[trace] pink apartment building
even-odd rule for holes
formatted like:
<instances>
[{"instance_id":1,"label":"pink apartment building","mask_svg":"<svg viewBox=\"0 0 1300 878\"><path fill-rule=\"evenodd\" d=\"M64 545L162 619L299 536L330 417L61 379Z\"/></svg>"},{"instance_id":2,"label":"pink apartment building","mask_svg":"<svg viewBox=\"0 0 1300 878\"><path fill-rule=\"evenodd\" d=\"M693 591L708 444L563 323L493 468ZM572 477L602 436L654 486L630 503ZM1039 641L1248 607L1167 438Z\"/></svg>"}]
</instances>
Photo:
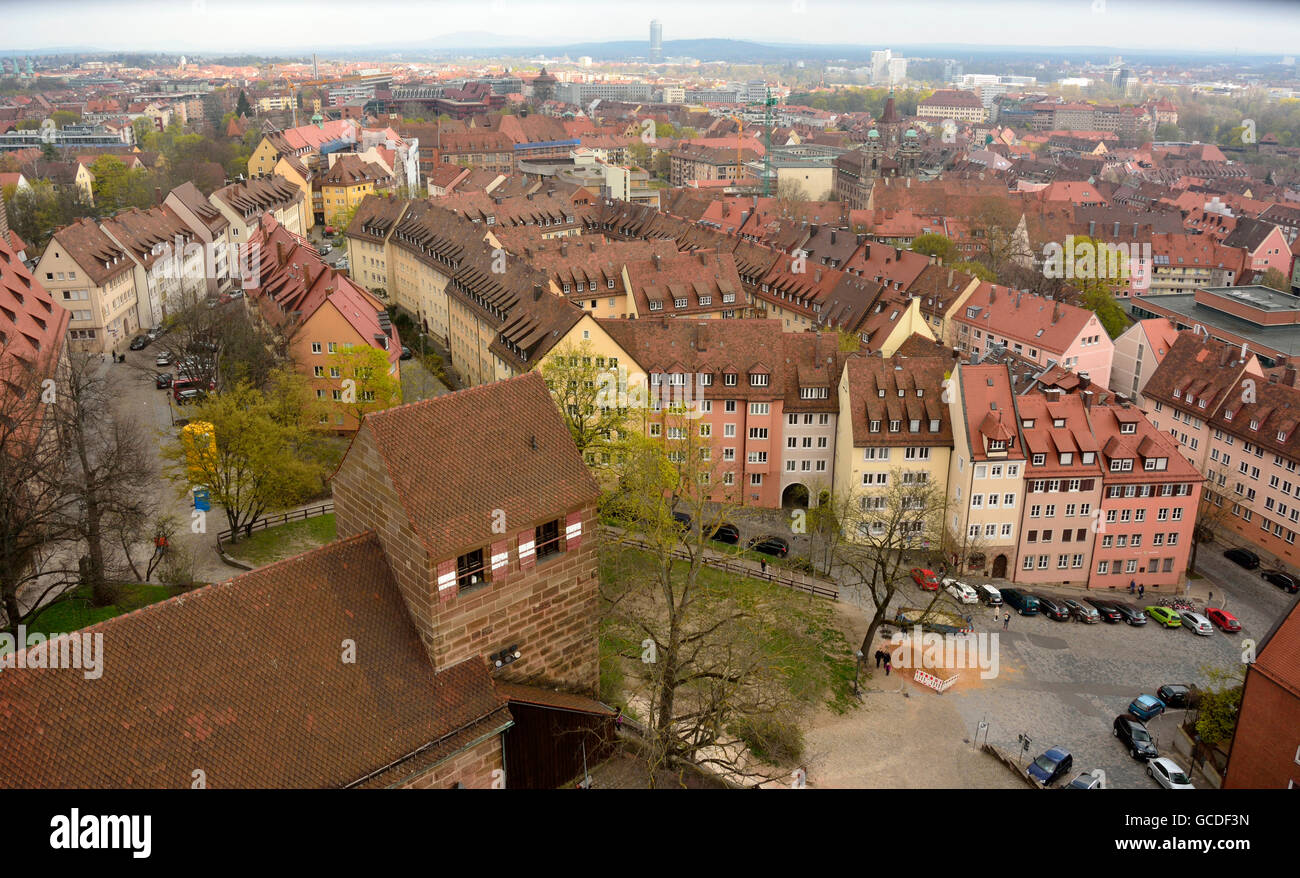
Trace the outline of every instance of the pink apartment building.
<instances>
[{"instance_id":1,"label":"pink apartment building","mask_svg":"<svg viewBox=\"0 0 1300 878\"><path fill-rule=\"evenodd\" d=\"M1137 408L1127 405L1094 405L1090 411L1093 432L1101 447L1102 481L1101 518L1096 536L1090 588L1127 588L1132 581L1151 589L1173 589L1182 582L1186 570L1203 480L1196 468L1184 458L1171 438L1151 424Z\"/></svg>"},{"instance_id":2,"label":"pink apartment building","mask_svg":"<svg viewBox=\"0 0 1300 878\"><path fill-rule=\"evenodd\" d=\"M1021 396L1015 400L1028 463L1025 469L1025 495L1021 528L1020 563L1012 578L1019 583L1062 583L1076 585L1087 584L1092 568L1095 523L1101 506L1102 474L1098 443L1090 426L1084 398L1053 389L1046 393Z\"/></svg>"},{"instance_id":3,"label":"pink apartment building","mask_svg":"<svg viewBox=\"0 0 1300 878\"><path fill-rule=\"evenodd\" d=\"M1029 293L982 282L953 317L948 343L966 353L977 352L983 354L996 345L1005 345L1012 353L1043 366L1053 363L1087 376L1097 385L1108 386L1114 351L1114 345L1096 315L1089 310Z\"/></svg>"}]
</instances>

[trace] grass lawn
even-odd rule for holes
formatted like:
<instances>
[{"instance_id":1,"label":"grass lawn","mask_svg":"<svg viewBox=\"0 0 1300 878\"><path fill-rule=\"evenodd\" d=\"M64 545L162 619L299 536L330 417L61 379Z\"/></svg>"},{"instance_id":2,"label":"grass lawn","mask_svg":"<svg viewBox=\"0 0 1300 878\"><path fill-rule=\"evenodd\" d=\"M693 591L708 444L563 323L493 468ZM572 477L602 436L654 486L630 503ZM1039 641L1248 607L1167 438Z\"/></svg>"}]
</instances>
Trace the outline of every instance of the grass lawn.
<instances>
[{"instance_id":1,"label":"grass lawn","mask_svg":"<svg viewBox=\"0 0 1300 878\"><path fill-rule=\"evenodd\" d=\"M225 543L225 552L233 558L255 566L262 566L296 555L334 540L336 536L335 514L328 513L303 520L295 521L258 531L236 543Z\"/></svg>"},{"instance_id":2,"label":"grass lawn","mask_svg":"<svg viewBox=\"0 0 1300 878\"><path fill-rule=\"evenodd\" d=\"M821 701L839 713L851 707L854 670L853 651L838 624L832 602L768 582L705 567L700 570L698 598L707 617L709 605L741 608L748 614L744 634L771 656L770 670L773 677L796 701L811 706ZM634 678L644 667L638 659L644 634L626 619L608 615L601 623L601 698L612 704L626 705L629 685L639 688ZM616 592L628 582L644 582L651 565L649 552L607 546L601 553L601 580L607 592ZM640 586L637 591L648 595L650 587ZM675 565L685 573L686 561Z\"/></svg>"},{"instance_id":3,"label":"grass lawn","mask_svg":"<svg viewBox=\"0 0 1300 878\"><path fill-rule=\"evenodd\" d=\"M184 592L183 588L153 583L118 585L119 595L117 604L103 607L91 607L89 587L80 587L71 591L71 597L48 606L26 626L29 633L37 632L48 635L60 634L75 631L96 623L166 599Z\"/></svg>"}]
</instances>

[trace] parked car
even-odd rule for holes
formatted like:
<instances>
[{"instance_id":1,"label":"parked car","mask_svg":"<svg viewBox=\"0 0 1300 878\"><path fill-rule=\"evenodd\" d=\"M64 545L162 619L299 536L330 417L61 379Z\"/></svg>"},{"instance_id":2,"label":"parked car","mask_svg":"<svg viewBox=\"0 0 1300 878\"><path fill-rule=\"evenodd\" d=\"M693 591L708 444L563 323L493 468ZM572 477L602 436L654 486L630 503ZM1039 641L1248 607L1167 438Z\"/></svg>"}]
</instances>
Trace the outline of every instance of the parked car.
<instances>
[{"instance_id":1,"label":"parked car","mask_svg":"<svg viewBox=\"0 0 1300 878\"><path fill-rule=\"evenodd\" d=\"M156 357L155 362L157 366L166 366L171 365L171 357L169 353L165 351L161 351Z\"/></svg>"},{"instance_id":2,"label":"parked car","mask_svg":"<svg viewBox=\"0 0 1300 878\"><path fill-rule=\"evenodd\" d=\"M187 388L176 393L176 401L178 405L186 405L200 400L204 394L203 390L196 388Z\"/></svg>"},{"instance_id":3,"label":"parked car","mask_svg":"<svg viewBox=\"0 0 1300 878\"><path fill-rule=\"evenodd\" d=\"M1071 616L1075 621L1090 624L1095 624L1101 621L1100 615L1094 607L1086 605L1074 599L1068 598L1061 602L1069 609Z\"/></svg>"},{"instance_id":4,"label":"parked car","mask_svg":"<svg viewBox=\"0 0 1300 878\"><path fill-rule=\"evenodd\" d=\"M322 257L331 253L333 248L331 244L325 241L318 249L318 252Z\"/></svg>"},{"instance_id":5,"label":"parked car","mask_svg":"<svg viewBox=\"0 0 1300 878\"><path fill-rule=\"evenodd\" d=\"M1147 774L1154 779L1163 787L1167 789L1194 789L1187 774L1175 763L1167 757L1157 757L1149 761L1147 767Z\"/></svg>"},{"instance_id":6,"label":"parked car","mask_svg":"<svg viewBox=\"0 0 1300 878\"><path fill-rule=\"evenodd\" d=\"M400 360L408 360L412 358L413 354L411 350L408 346L404 345L401 348Z\"/></svg>"},{"instance_id":7,"label":"parked car","mask_svg":"<svg viewBox=\"0 0 1300 878\"><path fill-rule=\"evenodd\" d=\"M1032 597L1037 599L1041 612L1047 617L1057 621L1069 621L1071 617L1071 611L1061 599L1039 593L1033 593Z\"/></svg>"},{"instance_id":8,"label":"parked car","mask_svg":"<svg viewBox=\"0 0 1300 878\"><path fill-rule=\"evenodd\" d=\"M958 603L967 604L975 604L979 602L979 598L974 589L967 584L952 578L943 578L942 583L944 588Z\"/></svg>"},{"instance_id":9,"label":"parked car","mask_svg":"<svg viewBox=\"0 0 1300 878\"><path fill-rule=\"evenodd\" d=\"M1004 588L1000 591L1006 604L1016 609L1019 615L1035 615L1039 613L1039 602L1037 598L1026 592L1013 588Z\"/></svg>"},{"instance_id":10,"label":"parked car","mask_svg":"<svg viewBox=\"0 0 1300 878\"><path fill-rule=\"evenodd\" d=\"M147 337L150 341L157 340L163 333L163 327L159 325L153 327L146 333Z\"/></svg>"},{"instance_id":11,"label":"parked car","mask_svg":"<svg viewBox=\"0 0 1300 878\"><path fill-rule=\"evenodd\" d=\"M228 294L231 299L239 299L243 298L245 294L242 289L237 288L235 289L231 289Z\"/></svg>"},{"instance_id":12,"label":"parked car","mask_svg":"<svg viewBox=\"0 0 1300 878\"><path fill-rule=\"evenodd\" d=\"M1181 620L1178 612L1168 607L1156 606L1149 606L1144 609L1148 616L1164 627L1168 628L1181 627Z\"/></svg>"},{"instance_id":13,"label":"parked car","mask_svg":"<svg viewBox=\"0 0 1300 878\"><path fill-rule=\"evenodd\" d=\"M788 556L789 546L785 539L773 536L766 537L755 537L749 541L748 546L750 550L782 558Z\"/></svg>"},{"instance_id":14,"label":"parked car","mask_svg":"<svg viewBox=\"0 0 1300 878\"><path fill-rule=\"evenodd\" d=\"M975 590L980 599L988 606L1000 606L1004 604L1000 590L990 584L984 583L975 586Z\"/></svg>"},{"instance_id":15,"label":"parked car","mask_svg":"<svg viewBox=\"0 0 1300 878\"><path fill-rule=\"evenodd\" d=\"M1241 625L1234 615L1220 608L1207 608L1205 614L1211 622L1225 632L1237 632L1241 630Z\"/></svg>"},{"instance_id":16,"label":"parked car","mask_svg":"<svg viewBox=\"0 0 1300 878\"><path fill-rule=\"evenodd\" d=\"M1152 717L1162 714L1165 710L1165 704L1155 696L1143 694L1134 699L1128 707L1129 712L1143 721L1149 721Z\"/></svg>"},{"instance_id":17,"label":"parked car","mask_svg":"<svg viewBox=\"0 0 1300 878\"><path fill-rule=\"evenodd\" d=\"M1124 621L1133 626L1141 626L1147 624L1147 618L1143 610L1135 605L1121 601L1111 601L1111 605L1120 613Z\"/></svg>"},{"instance_id":18,"label":"parked car","mask_svg":"<svg viewBox=\"0 0 1300 878\"><path fill-rule=\"evenodd\" d=\"M1300 591L1300 579L1292 575L1279 570L1267 570L1261 573L1263 579L1283 589L1289 593L1294 594Z\"/></svg>"},{"instance_id":19,"label":"parked car","mask_svg":"<svg viewBox=\"0 0 1300 878\"><path fill-rule=\"evenodd\" d=\"M940 584L939 579L933 571L923 568L912 568L910 572L911 577L916 584L923 590L932 591L938 591Z\"/></svg>"},{"instance_id":20,"label":"parked car","mask_svg":"<svg viewBox=\"0 0 1300 878\"><path fill-rule=\"evenodd\" d=\"M171 388L173 378L171 373L164 372L156 374L156 388L161 389Z\"/></svg>"},{"instance_id":21,"label":"parked car","mask_svg":"<svg viewBox=\"0 0 1300 878\"><path fill-rule=\"evenodd\" d=\"M1260 565L1260 559L1255 553L1249 550L1241 548L1231 548L1224 551L1223 556L1246 569L1257 569Z\"/></svg>"},{"instance_id":22,"label":"parked car","mask_svg":"<svg viewBox=\"0 0 1300 878\"><path fill-rule=\"evenodd\" d=\"M1028 768L1029 775L1046 787L1057 781L1072 768L1072 755L1061 747L1053 747L1038 757Z\"/></svg>"},{"instance_id":23,"label":"parked car","mask_svg":"<svg viewBox=\"0 0 1300 878\"><path fill-rule=\"evenodd\" d=\"M147 335L138 335L132 339L129 345L129 349L133 351L141 350L147 346L151 340Z\"/></svg>"},{"instance_id":24,"label":"parked car","mask_svg":"<svg viewBox=\"0 0 1300 878\"><path fill-rule=\"evenodd\" d=\"M1115 718L1113 725L1113 733L1123 744L1133 758L1142 761L1157 757L1158 753L1154 742L1144 723L1138 718L1128 714L1121 714Z\"/></svg>"},{"instance_id":25,"label":"parked car","mask_svg":"<svg viewBox=\"0 0 1300 878\"><path fill-rule=\"evenodd\" d=\"M1213 626L1210 622L1204 615L1190 611L1180 611L1179 615L1184 629L1190 630L1199 635L1206 636L1211 636L1215 633Z\"/></svg>"},{"instance_id":26,"label":"parked car","mask_svg":"<svg viewBox=\"0 0 1300 878\"><path fill-rule=\"evenodd\" d=\"M740 541L740 534L738 528L734 525L730 523L721 523L710 536L711 540L732 545L738 545Z\"/></svg>"},{"instance_id":27,"label":"parked car","mask_svg":"<svg viewBox=\"0 0 1300 878\"><path fill-rule=\"evenodd\" d=\"M1179 709L1195 708L1200 701L1200 692L1198 688L1189 684L1165 684L1157 689L1156 695L1168 708Z\"/></svg>"},{"instance_id":28,"label":"parked car","mask_svg":"<svg viewBox=\"0 0 1300 878\"><path fill-rule=\"evenodd\" d=\"M1119 610L1106 600L1097 598L1089 598L1085 601L1092 606L1098 613L1101 619L1108 623L1118 623L1123 621L1123 617Z\"/></svg>"},{"instance_id":29,"label":"parked car","mask_svg":"<svg viewBox=\"0 0 1300 878\"><path fill-rule=\"evenodd\" d=\"M1101 777L1090 772L1086 772L1079 775L1066 786L1065 789L1101 789Z\"/></svg>"},{"instance_id":30,"label":"parked car","mask_svg":"<svg viewBox=\"0 0 1300 878\"><path fill-rule=\"evenodd\" d=\"M677 511L673 511L672 517L682 531L689 531L692 523L692 518L688 513Z\"/></svg>"}]
</instances>

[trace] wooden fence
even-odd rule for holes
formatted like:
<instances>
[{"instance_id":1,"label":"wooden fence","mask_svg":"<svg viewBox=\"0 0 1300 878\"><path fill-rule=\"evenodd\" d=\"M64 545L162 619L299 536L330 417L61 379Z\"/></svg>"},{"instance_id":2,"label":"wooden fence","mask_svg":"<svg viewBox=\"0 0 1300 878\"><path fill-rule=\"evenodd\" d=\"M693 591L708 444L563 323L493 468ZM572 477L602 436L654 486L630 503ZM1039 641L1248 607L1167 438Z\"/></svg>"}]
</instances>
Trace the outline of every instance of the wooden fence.
<instances>
[{"instance_id":1,"label":"wooden fence","mask_svg":"<svg viewBox=\"0 0 1300 878\"><path fill-rule=\"evenodd\" d=\"M318 506L301 509L260 518L250 524L239 529L245 537L256 531L262 530L293 521L302 520L334 512L334 507L332 503L327 503ZM230 539L233 532L231 528L217 533L217 545L218 551L224 554L224 542Z\"/></svg>"},{"instance_id":2,"label":"wooden fence","mask_svg":"<svg viewBox=\"0 0 1300 878\"><path fill-rule=\"evenodd\" d=\"M702 562L710 568L768 581L787 587L834 600L839 600L839 592L837 588L822 584L810 579L806 581L789 576L779 575L772 571L780 569L771 564L766 572L724 559L714 558L705 555ZM618 543L653 552L659 551L657 547L638 539L619 535ZM685 560L690 560L690 554L684 550L673 550L673 557Z\"/></svg>"}]
</instances>

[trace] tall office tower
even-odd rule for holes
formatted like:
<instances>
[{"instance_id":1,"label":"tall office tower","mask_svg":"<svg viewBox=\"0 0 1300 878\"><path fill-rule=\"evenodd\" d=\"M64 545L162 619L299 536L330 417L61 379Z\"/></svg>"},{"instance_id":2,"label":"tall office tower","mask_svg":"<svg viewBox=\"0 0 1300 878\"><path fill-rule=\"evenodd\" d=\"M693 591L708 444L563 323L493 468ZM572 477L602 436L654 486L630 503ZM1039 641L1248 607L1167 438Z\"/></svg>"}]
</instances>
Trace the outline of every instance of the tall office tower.
<instances>
[{"instance_id":1,"label":"tall office tower","mask_svg":"<svg viewBox=\"0 0 1300 878\"><path fill-rule=\"evenodd\" d=\"M650 24L649 54L651 62L657 62L661 61L663 56L662 43L662 24L657 20L652 20Z\"/></svg>"},{"instance_id":2,"label":"tall office tower","mask_svg":"<svg viewBox=\"0 0 1300 878\"><path fill-rule=\"evenodd\" d=\"M872 50L870 58L872 84L887 84L889 72L889 63L892 56L892 50Z\"/></svg>"}]
</instances>

